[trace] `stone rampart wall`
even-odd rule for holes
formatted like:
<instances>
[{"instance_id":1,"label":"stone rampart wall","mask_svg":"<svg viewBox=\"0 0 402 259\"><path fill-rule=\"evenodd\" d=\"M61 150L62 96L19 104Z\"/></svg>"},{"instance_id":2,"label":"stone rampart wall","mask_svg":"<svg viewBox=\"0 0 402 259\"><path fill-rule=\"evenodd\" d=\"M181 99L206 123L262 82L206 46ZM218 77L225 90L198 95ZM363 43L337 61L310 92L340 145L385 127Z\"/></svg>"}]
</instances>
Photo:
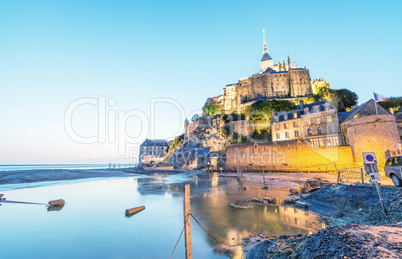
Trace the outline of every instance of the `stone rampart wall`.
<instances>
[{"instance_id":1,"label":"stone rampart wall","mask_svg":"<svg viewBox=\"0 0 402 259\"><path fill-rule=\"evenodd\" d=\"M234 168L239 167L243 168L247 167L259 169L260 168L272 169L274 167L279 170L293 170L297 168L304 171L309 167L308 171L322 171L329 170L334 171L338 169L355 166L357 165L353 160L352 152L350 146L346 146L319 148L310 148L301 140L292 141L270 142L254 144L232 144L227 147L226 159L228 168Z\"/></svg>"}]
</instances>

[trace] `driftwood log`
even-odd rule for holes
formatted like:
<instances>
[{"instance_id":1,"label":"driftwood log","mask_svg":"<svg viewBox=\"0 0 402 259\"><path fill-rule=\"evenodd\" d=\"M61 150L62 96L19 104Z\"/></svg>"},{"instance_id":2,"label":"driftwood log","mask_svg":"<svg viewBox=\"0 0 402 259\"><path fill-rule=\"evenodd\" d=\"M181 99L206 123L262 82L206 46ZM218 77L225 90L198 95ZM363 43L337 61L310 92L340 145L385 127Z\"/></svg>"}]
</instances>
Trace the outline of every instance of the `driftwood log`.
<instances>
[{"instance_id":1,"label":"driftwood log","mask_svg":"<svg viewBox=\"0 0 402 259\"><path fill-rule=\"evenodd\" d=\"M145 206L142 206L133 208L129 209L126 209L125 214L126 216L130 216L135 214L145 209Z\"/></svg>"},{"instance_id":2,"label":"driftwood log","mask_svg":"<svg viewBox=\"0 0 402 259\"><path fill-rule=\"evenodd\" d=\"M49 201L49 205L52 206L64 206L65 202L63 199L58 199L60 200L55 200Z\"/></svg>"}]
</instances>

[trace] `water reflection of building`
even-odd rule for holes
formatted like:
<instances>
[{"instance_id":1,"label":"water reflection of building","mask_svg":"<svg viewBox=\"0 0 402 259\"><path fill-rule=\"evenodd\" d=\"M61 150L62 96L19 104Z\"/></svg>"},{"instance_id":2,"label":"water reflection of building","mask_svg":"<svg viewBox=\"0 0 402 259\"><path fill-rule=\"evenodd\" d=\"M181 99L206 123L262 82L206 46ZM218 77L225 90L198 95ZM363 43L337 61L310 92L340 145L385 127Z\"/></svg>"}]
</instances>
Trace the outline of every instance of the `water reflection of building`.
<instances>
[{"instance_id":1,"label":"water reflection of building","mask_svg":"<svg viewBox=\"0 0 402 259\"><path fill-rule=\"evenodd\" d=\"M309 211L294 207L290 206L279 206L279 212L281 219L282 223L298 228L307 230L311 234L315 230L319 230L326 227L325 223L319 221L317 216Z\"/></svg>"},{"instance_id":2,"label":"water reflection of building","mask_svg":"<svg viewBox=\"0 0 402 259\"><path fill-rule=\"evenodd\" d=\"M307 234L322 228L319 217L315 214L288 206L243 202L254 197L261 199L264 197L277 197L282 200L288 193L288 189L271 187L269 190L262 190L260 185L247 184L251 188L246 191L242 189L236 179L227 177L219 177L216 175L211 175L210 181L200 178L200 183L197 189L202 192L202 196L195 195L191 197L191 206L192 212L205 228L215 237L222 242L233 245L241 243L242 239L252 234L262 233L268 236L279 235ZM230 206L231 203L253 207L249 209L237 209ZM221 246L205 234L208 241L212 247ZM241 258L242 253L241 249L236 251L235 258ZM196 192L194 187L191 192L192 194ZM210 183L209 187L203 184ZM225 245L220 248L227 248Z\"/></svg>"}]
</instances>

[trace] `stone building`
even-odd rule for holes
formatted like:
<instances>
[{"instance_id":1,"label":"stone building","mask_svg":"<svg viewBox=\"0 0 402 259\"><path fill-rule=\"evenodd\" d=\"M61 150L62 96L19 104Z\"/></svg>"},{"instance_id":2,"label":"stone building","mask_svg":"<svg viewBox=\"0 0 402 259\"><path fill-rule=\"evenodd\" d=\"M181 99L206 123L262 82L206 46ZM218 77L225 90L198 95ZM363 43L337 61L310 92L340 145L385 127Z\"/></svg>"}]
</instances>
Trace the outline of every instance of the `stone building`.
<instances>
[{"instance_id":1,"label":"stone building","mask_svg":"<svg viewBox=\"0 0 402 259\"><path fill-rule=\"evenodd\" d=\"M252 75L251 77L242 78L236 83L227 85L223 90L223 96L213 97L219 100L222 108L227 111L234 111L240 107L245 103L261 99L268 99L281 97L292 98L308 96L312 94L310 74L308 69L304 68L298 68L295 62L292 63L288 55L287 64L285 61L275 64L268 52L268 50L264 34L263 55L260 64L260 72Z\"/></svg>"},{"instance_id":2,"label":"stone building","mask_svg":"<svg viewBox=\"0 0 402 259\"><path fill-rule=\"evenodd\" d=\"M146 139L140 146L140 154L139 158L140 164L153 164L161 162L166 154L167 154L169 147L169 143L165 140L159 140L155 139L155 140Z\"/></svg>"},{"instance_id":3,"label":"stone building","mask_svg":"<svg viewBox=\"0 0 402 259\"><path fill-rule=\"evenodd\" d=\"M301 139L309 146L314 148L319 147L334 147L338 146L342 143L339 134L339 128L337 112L336 108L332 104L325 100L309 104L305 104L301 100L298 109L287 112L277 113L273 113L272 124L272 137L273 141L280 141Z\"/></svg>"},{"instance_id":4,"label":"stone building","mask_svg":"<svg viewBox=\"0 0 402 259\"><path fill-rule=\"evenodd\" d=\"M312 83L312 90L313 94L317 94L319 89L321 88L325 88L330 89L330 84L325 81L325 80L321 78L317 80L314 80Z\"/></svg>"},{"instance_id":5,"label":"stone building","mask_svg":"<svg viewBox=\"0 0 402 259\"><path fill-rule=\"evenodd\" d=\"M398 129L401 141L402 141L402 106L399 111L399 113L398 111L395 115L396 117L397 125Z\"/></svg>"},{"instance_id":6,"label":"stone building","mask_svg":"<svg viewBox=\"0 0 402 259\"><path fill-rule=\"evenodd\" d=\"M363 162L362 152L375 152L379 167L383 167L384 166L387 155L397 155L397 146L401 141L396 120L396 116L390 113L379 105L373 100L369 100L350 112L343 120L340 126L341 128L342 135L346 145L350 145L355 162Z\"/></svg>"}]
</instances>

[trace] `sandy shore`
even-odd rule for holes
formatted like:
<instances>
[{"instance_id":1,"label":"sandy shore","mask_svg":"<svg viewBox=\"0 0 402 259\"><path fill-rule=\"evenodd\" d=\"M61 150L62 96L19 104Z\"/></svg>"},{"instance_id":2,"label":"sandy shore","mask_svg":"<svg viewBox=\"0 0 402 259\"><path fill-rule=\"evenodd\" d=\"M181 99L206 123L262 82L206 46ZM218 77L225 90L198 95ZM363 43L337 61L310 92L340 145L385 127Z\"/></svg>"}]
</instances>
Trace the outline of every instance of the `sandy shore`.
<instances>
[{"instance_id":1,"label":"sandy shore","mask_svg":"<svg viewBox=\"0 0 402 259\"><path fill-rule=\"evenodd\" d=\"M302 173L298 174L292 173L264 173L266 174L258 173L244 173L243 176L245 182L260 184L264 184L271 186L286 188L300 188L300 184L304 184L307 180L320 179L325 182L330 183L337 183L337 174L323 173L324 174L316 173ZM382 177L381 185L386 186L393 186L391 179L386 177ZM228 176L235 177L238 175L235 173L223 173L219 176ZM360 182L355 180L354 182Z\"/></svg>"},{"instance_id":2,"label":"sandy shore","mask_svg":"<svg viewBox=\"0 0 402 259\"><path fill-rule=\"evenodd\" d=\"M36 170L26 170L4 171L0 171L0 185L7 184L27 183L38 182L54 181L69 180L73 180L89 178L108 177L126 177L132 175L132 173L127 173L123 171L104 169L56 169L52 170L46 169L40 169Z\"/></svg>"}]
</instances>

